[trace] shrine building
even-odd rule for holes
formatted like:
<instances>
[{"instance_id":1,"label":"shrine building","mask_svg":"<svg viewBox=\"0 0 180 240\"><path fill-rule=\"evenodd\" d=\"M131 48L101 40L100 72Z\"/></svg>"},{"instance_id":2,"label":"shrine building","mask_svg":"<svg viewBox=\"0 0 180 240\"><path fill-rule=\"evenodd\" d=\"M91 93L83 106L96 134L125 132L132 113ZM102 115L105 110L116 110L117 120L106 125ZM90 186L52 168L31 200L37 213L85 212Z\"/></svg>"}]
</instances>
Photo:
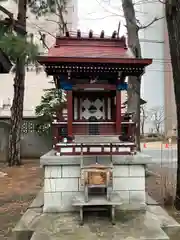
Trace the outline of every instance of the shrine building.
<instances>
[{"instance_id":1,"label":"shrine building","mask_svg":"<svg viewBox=\"0 0 180 240\"><path fill-rule=\"evenodd\" d=\"M53 143L52 150L41 157L40 161L44 169L44 212L53 212L76 211L80 208L80 215L81 223L83 223L83 210L85 206L92 206L101 205L102 207L111 206L111 216L114 224L115 220L115 206L123 207L124 203L126 208L131 210L133 205L138 209L146 207L145 174L146 164L151 163L151 157L145 155L137 151L135 139L136 124L132 117L134 113L127 112L125 109L125 104L121 97L123 91L127 91L127 80L128 76L134 76L139 77L143 75L146 67L152 63L152 59L137 59L127 46L125 37L118 37L116 32L113 32L111 37L106 37L103 30L99 37L93 35L91 30L87 37L81 36L81 32L77 30L77 35L72 37L68 31L65 36L57 37L55 43L49 50L48 55L40 56L38 58L39 63L43 65L47 74L53 76L56 88L65 92L67 101L58 107L52 124L53 130Z\"/></svg>"},{"instance_id":2,"label":"shrine building","mask_svg":"<svg viewBox=\"0 0 180 240\"><path fill-rule=\"evenodd\" d=\"M53 122L54 134L54 149L61 155L73 155L81 154L81 144L87 142L91 142L91 148L87 144L83 149L83 154L110 154L112 149L112 154L127 154L135 151L134 133L136 124L132 122L130 114L122 113L123 105L121 101L121 91L127 91L127 76L135 76L139 77L144 73L145 69L152 61L151 59L136 59L133 55L130 49L127 48L125 37L118 37L114 31L111 38L105 38L102 30L100 37L94 37L91 30L88 37L81 37L81 32L77 31L77 36L71 36L67 32L65 37L57 37L55 45L49 49L48 56L39 56L39 62L45 66L45 70L48 75L53 75L56 87L66 91L67 99L67 106L63 108L60 106ZM116 142L111 150L106 144ZM96 135L94 142L94 147L91 141Z\"/></svg>"}]
</instances>

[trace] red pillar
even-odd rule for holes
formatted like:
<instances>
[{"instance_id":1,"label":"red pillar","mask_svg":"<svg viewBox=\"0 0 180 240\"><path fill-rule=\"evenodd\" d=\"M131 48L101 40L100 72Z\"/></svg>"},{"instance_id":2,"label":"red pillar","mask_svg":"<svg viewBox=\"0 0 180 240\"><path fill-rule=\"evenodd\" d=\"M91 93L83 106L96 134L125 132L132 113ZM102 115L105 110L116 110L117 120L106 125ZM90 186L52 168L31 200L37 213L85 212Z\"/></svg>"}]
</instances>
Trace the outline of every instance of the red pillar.
<instances>
[{"instance_id":1,"label":"red pillar","mask_svg":"<svg viewBox=\"0 0 180 240\"><path fill-rule=\"evenodd\" d=\"M121 132L121 91L116 90L116 134L119 134L120 136Z\"/></svg>"},{"instance_id":2,"label":"red pillar","mask_svg":"<svg viewBox=\"0 0 180 240\"><path fill-rule=\"evenodd\" d=\"M73 114L73 105L72 107L73 103L72 94L72 90L68 90L70 91L67 91L67 107L68 123L68 136L72 136L72 130Z\"/></svg>"}]
</instances>

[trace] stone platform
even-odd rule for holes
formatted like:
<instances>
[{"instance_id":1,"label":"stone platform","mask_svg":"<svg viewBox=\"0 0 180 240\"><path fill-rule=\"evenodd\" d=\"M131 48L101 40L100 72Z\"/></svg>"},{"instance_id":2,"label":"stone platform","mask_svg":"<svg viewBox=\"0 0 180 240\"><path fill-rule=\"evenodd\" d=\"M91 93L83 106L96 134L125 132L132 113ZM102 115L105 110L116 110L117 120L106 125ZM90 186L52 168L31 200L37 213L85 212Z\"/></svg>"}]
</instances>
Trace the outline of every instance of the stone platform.
<instances>
[{"instance_id":1,"label":"stone platform","mask_svg":"<svg viewBox=\"0 0 180 240\"><path fill-rule=\"evenodd\" d=\"M78 221L78 214L74 213L58 213L54 214L46 213L42 213L43 197L43 193L41 192L18 223L14 230L14 240L55 240L59 239L66 240L110 240L108 239L117 240L170 240L168 239L176 240L180 239L180 232L179 234L180 225L171 217L160 206L148 205L146 212L128 211L118 211L116 217L117 221L115 226L112 226L106 216L87 214L84 226L79 226Z\"/></svg>"},{"instance_id":2,"label":"stone platform","mask_svg":"<svg viewBox=\"0 0 180 240\"><path fill-rule=\"evenodd\" d=\"M78 209L72 206L72 201L76 195L83 191L83 186L80 180L80 166L81 156L56 156L54 151L50 151L50 152L41 157L40 163L44 168L45 172L44 177L44 203L43 212L66 212L75 211ZM120 156L116 155L112 156L113 168L113 191L120 195L120 201L123 203L121 207L129 205L129 209L136 206L136 209L146 207L145 200L145 174L146 164L152 163L152 159L148 156L141 153L132 156L124 155ZM100 164L107 165L111 165L111 160L110 156L99 156L95 157L89 156L85 156L83 161L85 165L95 164L96 160Z\"/></svg>"}]
</instances>

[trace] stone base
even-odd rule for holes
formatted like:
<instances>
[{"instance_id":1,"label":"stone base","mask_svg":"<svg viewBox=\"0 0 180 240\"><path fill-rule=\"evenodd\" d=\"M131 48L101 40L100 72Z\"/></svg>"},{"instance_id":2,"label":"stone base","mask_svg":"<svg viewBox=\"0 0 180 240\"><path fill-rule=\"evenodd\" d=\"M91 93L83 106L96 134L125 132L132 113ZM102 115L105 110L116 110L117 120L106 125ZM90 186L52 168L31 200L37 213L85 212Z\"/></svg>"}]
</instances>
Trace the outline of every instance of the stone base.
<instances>
[{"instance_id":1,"label":"stone base","mask_svg":"<svg viewBox=\"0 0 180 240\"><path fill-rule=\"evenodd\" d=\"M79 227L78 220L78 213L68 214L63 213L55 214L46 214L42 213L43 195L41 192L31 205L13 230L14 236L13 240L40 240L45 239L49 240L62 239L75 240L73 239L95 240L100 238L103 240L113 239L112 240L120 239L124 240L131 239L137 240L142 239L146 240L179 239L180 237L178 234L180 226L173 218L168 215L166 211L159 206L155 206L149 205L146 212L131 212L117 211L116 218L117 219L115 227L110 224L109 219L105 217L91 216L87 219L83 227Z\"/></svg>"},{"instance_id":2,"label":"stone base","mask_svg":"<svg viewBox=\"0 0 180 240\"><path fill-rule=\"evenodd\" d=\"M80 179L80 158L76 157L54 156L52 150L50 155L49 153L42 157L41 158L41 163L44 167L45 172L44 179L44 203L43 212L63 212L76 211L76 207L72 207L72 201L75 195L83 190ZM137 206L137 210L141 206L145 205L145 165L150 162L149 157L139 153L134 156L114 156L113 159L114 163L113 174L113 191L119 194L122 203L131 208L131 206ZM110 164L110 157L102 156L98 158L98 163L108 165ZM95 157L84 157L84 164L87 165L95 163L96 160Z\"/></svg>"}]
</instances>

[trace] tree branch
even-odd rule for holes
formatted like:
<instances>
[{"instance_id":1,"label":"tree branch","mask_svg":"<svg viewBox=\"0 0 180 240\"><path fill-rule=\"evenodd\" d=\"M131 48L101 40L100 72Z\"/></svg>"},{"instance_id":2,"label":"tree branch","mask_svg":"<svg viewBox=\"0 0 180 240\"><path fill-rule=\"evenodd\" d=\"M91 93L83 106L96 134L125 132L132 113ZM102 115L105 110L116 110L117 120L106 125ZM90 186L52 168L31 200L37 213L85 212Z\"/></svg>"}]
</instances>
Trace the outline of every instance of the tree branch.
<instances>
[{"instance_id":1,"label":"tree branch","mask_svg":"<svg viewBox=\"0 0 180 240\"><path fill-rule=\"evenodd\" d=\"M60 5L58 1L59 0L56 0L56 2L58 10L60 21L61 21L63 30L65 30L65 32L68 32L67 24L65 23L63 15L63 7L61 6Z\"/></svg>"},{"instance_id":2,"label":"tree branch","mask_svg":"<svg viewBox=\"0 0 180 240\"><path fill-rule=\"evenodd\" d=\"M13 27L14 31L18 33L24 34L25 35L27 33L24 26L23 25L19 23L19 21L14 19L13 17L13 13L10 12L5 8L1 5L0 6L0 11L7 15L10 18L5 18L5 19L0 21L2 25L3 24L7 26L12 27Z\"/></svg>"},{"instance_id":3,"label":"tree branch","mask_svg":"<svg viewBox=\"0 0 180 240\"><path fill-rule=\"evenodd\" d=\"M1 11L5 14L11 19L13 19L13 13L10 12L5 8L1 5L0 6L0 11Z\"/></svg>"},{"instance_id":4,"label":"tree branch","mask_svg":"<svg viewBox=\"0 0 180 240\"><path fill-rule=\"evenodd\" d=\"M160 18L155 17L149 24L145 25L137 26L138 27L138 31L139 30L145 29L149 27L157 21L162 19L165 17L158 17ZM140 23L138 19L137 21L139 23Z\"/></svg>"},{"instance_id":5,"label":"tree branch","mask_svg":"<svg viewBox=\"0 0 180 240\"><path fill-rule=\"evenodd\" d=\"M56 36L51 33L50 32L46 30L42 27L37 24L36 24L33 22L29 21L29 23L33 25L39 29L40 31L48 34L54 38L56 39Z\"/></svg>"},{"instance_id":6,"label":"tree branch","mask_svg":"<svg viewBox=\"0 0 180 240\"><path fill-rule=\"evenodd\" d=\"M166 2L166 0L159 0L160 3L165 4Z\"/></svg>"},{"instance_id":7,"label":"tree branch","mask_svg":"<svg viewBox=\"0 0 180 240\"><path fill-rule=\"evenodd\" d=\"M40 30L38 31L40 36L40 41L42 42L43 46L44 47L48 49L49 51L49 48L45 41L45 34L43 34Z\"/></svg>"}]
</instances>

